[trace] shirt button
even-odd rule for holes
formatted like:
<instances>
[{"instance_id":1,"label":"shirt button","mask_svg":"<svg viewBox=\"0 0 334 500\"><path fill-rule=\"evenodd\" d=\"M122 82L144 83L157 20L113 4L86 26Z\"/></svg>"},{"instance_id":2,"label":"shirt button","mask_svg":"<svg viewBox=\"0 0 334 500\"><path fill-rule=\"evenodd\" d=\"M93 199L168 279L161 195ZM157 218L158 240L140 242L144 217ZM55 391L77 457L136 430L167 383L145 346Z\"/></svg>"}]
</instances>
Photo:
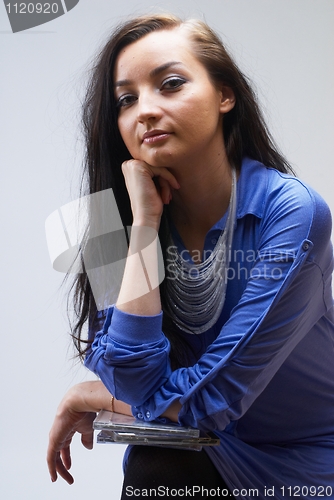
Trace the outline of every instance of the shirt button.
<instances>
[{"instance_id":1,"label":"shirt button","mask_svg":"<svg viewBox=\"0 0 334 500\"><path fill-rule=\"evenodd\" d=\"M309 244L308 243L304 243L303 246L303 250L306 251L309 249Z\"/></svg>"},{"instance_id":2,"label":"shirt button","mask_svg":"<svg viewBox=\"0 0 334 500\"><path fill-rule=\"evenodd\" d=\"M150 411L147 411L146 414L146 418L150 418L151 414Z\"/></svg>"},{"instance_id":3,"label":"shirt button","mask_svg":"<svg viewBox=\"0 0 334 500\"><path fill-rule=\"evenodd\" d=\"M143 419L143 414L142 413L138 413L137 416L137 418L142 419Z\"/></svg>"},{"instance_id":4,"label":"shirt button","mask_svg":"<svg viewBox=\"0 0 334 500\"><path fill-rule=\"evenodd\" d=\"M216 238L212 238L211 241L211 243L215 245L217 243L217 239Z\"/></svg>"}]
</instances>

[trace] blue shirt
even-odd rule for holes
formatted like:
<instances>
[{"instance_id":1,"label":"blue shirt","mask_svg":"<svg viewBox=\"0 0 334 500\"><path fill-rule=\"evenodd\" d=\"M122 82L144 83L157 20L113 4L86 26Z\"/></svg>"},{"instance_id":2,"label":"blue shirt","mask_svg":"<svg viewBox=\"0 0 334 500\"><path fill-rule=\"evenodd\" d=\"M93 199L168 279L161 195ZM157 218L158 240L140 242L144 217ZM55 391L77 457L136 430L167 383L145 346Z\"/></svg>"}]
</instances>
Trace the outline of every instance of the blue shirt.
<instances>
[{"instance_id":1,"label":"blue shirt","mask_svg":"<svg viewBox=\"0 0 334 500\"><path fill-rule=\"evenodd\" d=\"M155 316L138 316L124 313L114 307L109 308L103 328L98 332L85 361L86 366L97 374L115 397L131 404L136 417L151 420L159 417L175 399L180 399L182 407L179 417L180 423L215 432L221 438L221 445L206 450L230 489L256 489L258 498L267 498L266 488L274 488L275 498L284 499L305 485L306 498L321 496L334 497L334 315L331 281L333 266L333 252L331 242L331 216L327 205L321 197L298 179L246 158L243 162L237 188L237 216L225 303L219 320L209 331L199 335L181 333L193 347L193 366L172 371L169 359L169 343L162 331L162 314ZM211 251L226 222L226 215L211 228L206 237L204 250ZM182 240L175 238L179 251L184 249Z\"/></svg>"}]
</instances>

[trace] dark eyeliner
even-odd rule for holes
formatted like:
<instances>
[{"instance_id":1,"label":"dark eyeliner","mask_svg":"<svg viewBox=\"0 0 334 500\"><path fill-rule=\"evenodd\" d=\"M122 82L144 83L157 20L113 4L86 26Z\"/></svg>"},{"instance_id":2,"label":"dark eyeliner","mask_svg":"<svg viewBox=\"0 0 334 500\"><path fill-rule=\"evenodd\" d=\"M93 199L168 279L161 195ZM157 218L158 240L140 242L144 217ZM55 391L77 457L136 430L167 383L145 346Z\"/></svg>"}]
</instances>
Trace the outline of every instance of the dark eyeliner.
<instances>
[{"instance_id":1,"label":"dark eyeliner","mask_svg":"<svg viewBox=\"0 0 334 500\"><path fill-rule=\"evenodd\" d=\"M179 83L175 86L171 87L165 90L176 90L182 86L183 84L187 82L188 81L184 78L179 76L173 76L168 78L162 82L162 88L164 89L167 84L171 82L177 82Z\"/></svg>"},{"instance_id":2,"label":"dark eyeliner","mask_svg":"<svg viewBox=\"0 0 334 500\"><path fill-rule=\"evenodd\" d=\"M130 94L128 95L121 96L117 99L116 100L116 107L118 108L125 107L131 105L134 101L129 102L125 102L127 98L128 99L134 98L136 97Z\"/></svg>"}]
</instances>

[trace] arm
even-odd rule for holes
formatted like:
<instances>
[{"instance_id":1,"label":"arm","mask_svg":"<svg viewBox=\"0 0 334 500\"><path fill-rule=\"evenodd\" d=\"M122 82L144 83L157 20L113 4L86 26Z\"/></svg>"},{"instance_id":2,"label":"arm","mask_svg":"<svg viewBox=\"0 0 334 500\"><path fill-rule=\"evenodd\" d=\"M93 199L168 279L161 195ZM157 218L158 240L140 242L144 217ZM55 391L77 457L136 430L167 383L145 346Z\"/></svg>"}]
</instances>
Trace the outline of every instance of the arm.
<instances>
[{"instance_id":1,"label":"arm","mask_svg":"<svg viewBox=\"0 0 334 500\"><path fill-rule=\"evenodd\" d=\"M330 245L330 233L331 223L328 208L322 201L316 200L304 188L286 192L283 201L276 194L262 222L258 247L259 255L253 266L253 277L249 280L242 296L216 340L195 366L177 370L171 374L165 339L155 317L148 318L125 315L121 317L119 311L114 311L116 321L110 321L105 331L97 335L96 341L86 363L94 368L109 388L113 387L135 407L134 412L151 419L165 413L177 399L183 406L180 415L182 422L206 428L224 428L231 419L239 418L247 409L268 383L292 350L326 310L331 302L328 293L331 270L332 252ZM143 327L146 333L141 344L135 341L143 333ZM276 277L274 271L279 265L282 272ZM278 260L281 250L284 257L283 261ZM324 300L324 289L329 297ZM241 229L240 241L244 237ZM218 404L212 405L213 398Z\"/></svg>"},{"instance_id":2,"label":"arm","mask_svg":"<svg viewBox=\"0 0 334 500\"><path fill-rule=\"evenodd\" d=\"M74 480L69 471L71 464L70 446L73 436L77 431L81 436L82 444L88 449L93 449L93 431L92 424L97 412L102 409L113 410L117 412L132 415L129 405L117 400L113 401L110 393L100 381L91 381L78 384L71 388L66 394L59 405L55 419L49 435L49 442L47 454L47 461L50 475L53 482L57 480L57 473L71 485Z\"/></svg>"},{"instance_id":3,"label":"arm","mask_svg":"<svg viewBox=\"0 0 334 500\"><path fill-rule=\"evenodd\" d=\"M182 368L173 372L165 383L149 398L143 404L134 406L133 412L154 418L168 410L177 399L181 406L178 418L183 425L191 425L205 430L224 429L231 421L235 421L242 417L265 388L293 350L326 311L326 307L323 300L323 277L320 270L313 264L301 262L308 257L302 251L298 260L286 275L286 280L279 290L274 290L271 303L267 300L263 304L250 294L250 289L243 295L242 302L238 305L230 319L224 326L221 333L195 365L190 368ZM259 292L261 288L256 283L256 287Z\"/></svg>"},{"instance_id":4,"label":"arm","mask_svg":"<svg viewBox=\"0 0 334 500\"><path fill-rule=\"evenodd\" d=\"M131 160L124 163L122 167L130 197L134 221L131 236L129 252L117 305L119 310L130 314L149 315L159 315L161 309L158 276L154 279L155 287L147 289L146 272L136 258L140 251L147 248L146 241L148 236L152 242L151 234L158 231L163 205L171 200L171 187L178 189L179 185L174 177L168 170L163 168L155 169L141 161ZM56 481L58 472L70 485L74 481L69 471L71 465L70 446L73 435L77 432L81 434L82 444L90 450L93 446L93 433L92 424L97 412L103 409L112 409L111 394L101 382L96 381L79 384L70 389L59 405L55 420L50 432L47 459L51 480ZM132 415L129 405L118 399L114 399L113 410L117 412ZM146 262L150 262L151 270L157 268L157 251L154 243L150 247L150 255L145 254ZM159 176L160 191L159 193L152 179ZM133 300L133 292L134 284L137 288L137 297ZM150 277L152 282L152 273Z\"/></svg>"},{"instance_id":5,"label":"arm","mask_svg":"<svg viewBox=\"0 0 334 500\"><path fill-rule=\"evenodd\" d=\"M131 160L123 163L122 168L130 198L133 217L130 246L121 287L116 307L110 308L102 331L97 334L90 351L85 360L85 364L88 368L96 373L101 372L100 367L107 362L107 373L100 377L112 394L124 401L133 402L137 395L142 398L150 378L152 374L142 370L153 351L156 355L156 360L153 376L150 382L156 389L161 386L168 376L165 369L168 363L169 343L161 332L161 324L162 320L158 273L157 250L157 239L150 247L150 255L145 255L145 261L150 263L150 276L155 285L145 292L147 287L146 272L138 255L143 248L147 248L145 241L150 230L157 233L159 226L164 203L169 203L172 196L172 189L178 189L179 185L174 176L165 168L154 168L141 161ZM118 352L122 352L119 361L125 369L129 364L136 369L135 375L131 370L121 376L126 380L127 391L119 390L113 374L113 367L109 362L109 357L118 357ZM116 327L117 335L115 339L117 346L115 351L108 339L111 332L107 331L111 324ZM123 347L128 343L133 344L133 351L127 356ZM160 188L160 193L153 181L153 177L158 177ZM134 288L137 298L133 299ZM150 396L151 386L146 395Z\"/></svg>"},{"instance_id":6,"label":"arm","mask_svg":"<svg viewBox=\"0 0 334 500\"><path fill-rule=\"evenodd\" d=\"M330 241L331 219L327 205L317 196L303 188L287 192L283 201L279 199L274 201L261 223L258 258L254 264L250 278L242 295L217 339L194 367L174 371L164 385L143 404L134 409L144 415L150 413L152 418L162 413L179 396L182 407L179 417L180 423L198 426L204 429L223 429L232 421L239 419L248 409L265 388L292 351L317 322L333 305L330 284L333 265L333 253ZM240 240L245 236L242 230Z\"/></svg>"},{"instance_id":7,"label":"arm","mask_svg":"<svg viewBox=\"0 0 334 500\"><path fill-rule=\"evenodd\" d=\"M170 203L172 188L178 189L179 185L174 176L165 168L154 168L141 161L131 160L123 163L122 168L128 192L130 197L133 220L129 250L120 291L116 306L121 310L128 313L140 315L155 315L160 313L161 307L159 287L157 252L157 235L164 203ZM140 257L141 251L145 249L150 253L145 255L145 261L150 263L150 281L154 283L153 288L147 281L147 269L143 269L143 261ZM160 187L160 194L152 179L158 176ZM156 237L152 244L147 247L147 239L150 243L152 231ZM134 287L137 297L133 299Z\"/></svg>"}]
</instances>

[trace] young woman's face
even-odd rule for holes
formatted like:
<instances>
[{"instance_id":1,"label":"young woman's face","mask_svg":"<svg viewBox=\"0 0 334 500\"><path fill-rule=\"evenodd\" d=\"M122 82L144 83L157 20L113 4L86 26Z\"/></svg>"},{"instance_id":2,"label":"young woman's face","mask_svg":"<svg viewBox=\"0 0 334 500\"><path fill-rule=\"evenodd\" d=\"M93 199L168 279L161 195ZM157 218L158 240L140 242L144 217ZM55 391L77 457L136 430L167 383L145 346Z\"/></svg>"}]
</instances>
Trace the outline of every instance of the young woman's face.
<instances>
[{"instance_id":1,"label":"young woman's face","mask_svg":"<svg viewBox=\"0 0 334 500\"><path fill-rule=\"evenodd\" d=\"M181 165L186 161L193 162L205 161L214 154L221 155L224 149L222 126L222 115L230 110L234 104L234 97L230 89L223 88L219 90L212 83L205 67L195 57L188 34L182 29L155 31L126 47L121 51L116 61L114 78L115 94L119 112L118 125L122 138L133 158L142 160L153 166L171 167Z\"/></svg>"}]
</instances>

